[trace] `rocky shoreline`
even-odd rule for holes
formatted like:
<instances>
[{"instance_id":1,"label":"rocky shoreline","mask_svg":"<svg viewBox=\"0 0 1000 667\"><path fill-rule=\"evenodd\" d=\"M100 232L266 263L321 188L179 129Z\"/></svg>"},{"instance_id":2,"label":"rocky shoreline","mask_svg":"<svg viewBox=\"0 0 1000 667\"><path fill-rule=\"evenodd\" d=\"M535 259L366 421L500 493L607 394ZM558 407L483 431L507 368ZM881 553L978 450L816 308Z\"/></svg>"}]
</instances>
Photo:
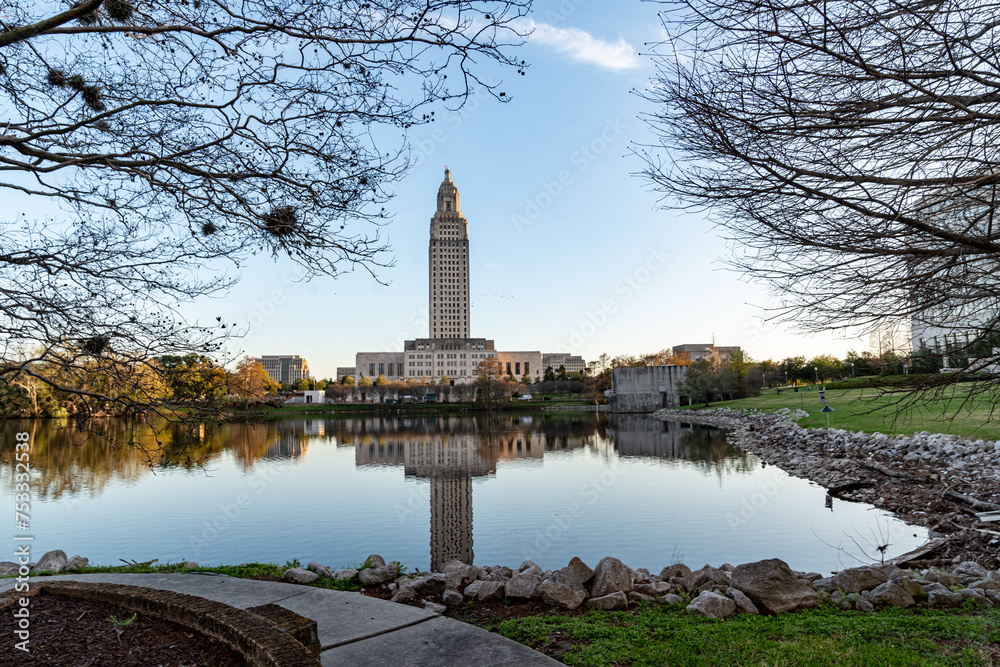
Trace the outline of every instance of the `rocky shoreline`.
<instances>
[{"instance_id":1,"label":"rocky shoreline","mask_svg":"<svg viewBox=\"0 0 1000 667\"><path fill-rule=\"evenodd\" d=\"M319 563L284 571L283 581L308 585L323 577L358 582L370 594L384 591L390 601L418 606L443 614L474 601L511 603L537 601L569 612L582 607L611 611L625 609L642 602L684 606L687 612L713 618L726 618L740 613L771 614L816 608L825 603L866 613L884 607L908 608L916 605L951 608L969 605L990 608L1000 604L1000 571L992 571L973 561L960 562L949 569L929 568L921 571L905 570L889 563L845 569L832 576L795 571L778 558L735 566L724 564L718 567L707 565L695 571L683 564L668 565L656 575L641 567L634 570L612 556L601 559L593 569L575 556L563 569L543 571L537 564L526 560L516 570L503 566L477 566L454 560L444 564L439 572L400 573L399 563L372 554L360 568L334 571Z\"/></svg>"},{"instance_id":2,"label":"rocky shoreline","mask_svg":"<svg viewBox=\"0 0 1000 667\"><path fill-rule=\"evenodd\" d=\"M730 430L727 441L792 475L823 485L834 498L870 503L886 510L908 523L929 528L936 539L907 564L914 568L976 561L988 568L1000 568L1000 522L980 522L975 513L1000 510L1000 442L924 432L893 436L840 429L805 429L794 422L807 414L796 409L774 412L744 411L723 408L712 410L660 410L654 414L658 419L714 425Z\"/></svg>"}]
</instances>

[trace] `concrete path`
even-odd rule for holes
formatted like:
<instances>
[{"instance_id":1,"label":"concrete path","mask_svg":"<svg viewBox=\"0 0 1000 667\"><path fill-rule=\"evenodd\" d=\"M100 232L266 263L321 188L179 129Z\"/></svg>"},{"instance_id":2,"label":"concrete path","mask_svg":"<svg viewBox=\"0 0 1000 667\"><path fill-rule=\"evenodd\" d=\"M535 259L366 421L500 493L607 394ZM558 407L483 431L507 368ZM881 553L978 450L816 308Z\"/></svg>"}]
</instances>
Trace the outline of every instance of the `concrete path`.
<instances>
[{"instance_id":1,"label":"concrete path","mask_svg":"<svg viewBox=\"0 0 1000 667\"><path fill-rule=\"evenodd\" d=\"M551 667L562 664L518 643L477 627L418 608L369 597L358 593L323 589L301 585L250 580L210 574L109 574L43 576L37 579L99 582L147 587L198 596L242 609L273 603L317 622L323 665L467 667L471 665L484 666ZM16 584L14 579L0 580L0 594L10 589Z\"/></svg>"}]
</instances>

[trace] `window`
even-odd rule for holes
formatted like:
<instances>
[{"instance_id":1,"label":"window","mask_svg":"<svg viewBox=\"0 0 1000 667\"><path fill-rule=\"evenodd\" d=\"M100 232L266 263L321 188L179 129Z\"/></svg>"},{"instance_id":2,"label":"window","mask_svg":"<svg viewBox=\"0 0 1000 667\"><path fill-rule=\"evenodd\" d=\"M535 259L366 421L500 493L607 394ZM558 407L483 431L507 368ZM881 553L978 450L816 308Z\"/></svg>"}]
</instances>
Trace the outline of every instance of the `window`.
<instances>
[{"instance_id":1,"label":"window","mask_svg":"<svg viewBox=\"0 0 1000 667\"><path fill-rule=\"evenodd\" d=\"M520 374L521 376L520 367L520 362L516 362L515 365L515 374L519 376Z\"/></svg>"},{"instance_id":2,"label":"window","mask_svg":"<svg viewBox=\"0 0 1000 667\"><path fill-rule=\"evenodd\" d=\"M383 363L379 363L379 375L384 375L385 371L385 364Z\"/></svg>"},{"instance_id":3,"label":"window","mask_svg":"<svg viewBox=\"0 0 1000 667\"><path fill-rule=\"evenodd\" d=\"M370 362L369 367L369 376L374 376L375 374L375 364Z\"/></svg>"}]
</instances>

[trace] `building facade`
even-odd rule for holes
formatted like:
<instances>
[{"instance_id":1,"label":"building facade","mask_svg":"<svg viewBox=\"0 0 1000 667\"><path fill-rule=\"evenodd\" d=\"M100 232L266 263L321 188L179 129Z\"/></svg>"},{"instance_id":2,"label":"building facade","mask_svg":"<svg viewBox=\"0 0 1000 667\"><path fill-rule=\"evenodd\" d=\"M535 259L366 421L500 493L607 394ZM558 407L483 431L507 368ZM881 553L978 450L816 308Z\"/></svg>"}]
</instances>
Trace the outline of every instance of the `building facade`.
<instances>
[{"instance_id":1,"label":"building facade","mask_svg":"<svg viewBox=\"0 0 1000 667\"><path fill-rule=\"evenodd\" d=\"M341 381L344 377L349 376L357 380L357 372L356 367L337 367L336 377L336 381Z\"/></svg>"},{"instance_id":2,"label":"building facade","mask_svg":"<svg viewBox=\"0 0 1000 667\"><path fill-rule=\"evenodd\" d=\"M612 372L612 389L604 392L609 399L611 413L640 412L646 413L669 407L678 407L680 399L680 386L687 374L688 366L674 365L664 366L630 367L615 368Z\"/></svg>"},{"instance_id":3,"label":"building facade","mask_svg":"<svg viewBox=\"0 0 1000 667\"><path fill-rule=\"evenodd\" d=\"M357 353L355 369L357 373L354 377L356 381L367 377L373 381L382 376L391 381L400 381L405 379L405 367L403 353L395 352L377 352L373 353Z\"/></svg>"},{"instance_id":4,"label":"building facade","mask_svg":"<svg viewBox=\"0 0 1000 667\"><path fill-rule=\"evenodd\" d=\"M311 377L307 360L297 355L266 355L256 359L263 367L273 381L285 384L292 384L303 378L307 379Z\"/></svg>"},{"instance_id":5,"label":"building facade","mask_svg":"<svg viewBox=\"0 0 1000 667\"><path fill-rule=\"evenodd\" d=\"M506 352L502 351L497 354L503 373L520 381L525 374L529 376L533 382L543 380L544 370L541 351L518 351Z\"/></svg>"},{"instance_id":6,"label":"building facade","mask_svg":"<svg viewBox=\"0 0 1000 667\"><path fill-rule=\"evenodd\" d=\"M686 354L691 363L707 359L711 361L725 361L731 353L740 351L742 349L738 346L729 346L725 347L712 344L686 344L673 347L672 352L675 357Z\"/></svg>"},{"instance_id":7,"label":"building facade","mask_svg":"<svg viewBox=\"0 0 1000 667\"><path fill-rule=\"evenodd\" d=\"M429 267L428 283L429 287L430 339L469 339L470 324L469 319L469 242L467 221L459 210L459 196L457 188L451 179L450 171L446 167L444 180L440 185L437 198L437 210L430 223L430 236L428 253Z\"/></svg>"},{"instance_id":8,"label":"building facade","mask_svg":"<svg viewBox=\"0 0 1000 667\"><path fill-rule=\"evenodd\" d=\"M550 367L556 372L563 365L566 372L585 372L587 368L587 364L581 356L573 355L566 353L544 353L542 360L543 369Z\"/></svg>"}]
</instances>

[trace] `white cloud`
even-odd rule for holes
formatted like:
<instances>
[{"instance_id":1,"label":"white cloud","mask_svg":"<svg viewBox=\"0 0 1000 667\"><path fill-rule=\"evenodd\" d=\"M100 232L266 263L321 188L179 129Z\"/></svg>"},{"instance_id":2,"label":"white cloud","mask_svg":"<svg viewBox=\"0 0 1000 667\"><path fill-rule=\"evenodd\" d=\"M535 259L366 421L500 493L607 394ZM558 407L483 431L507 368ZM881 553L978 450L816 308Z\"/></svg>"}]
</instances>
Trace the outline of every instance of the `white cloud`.
<instances>
[{"instance_id":1,"label":"white cloud","mask_svg":"<svg viewBox=\"0 0 1000 667\"><path fill-rule=\"evenodd\" d=\"M537 23L529 20L529 28L533 30L529 40L539 44L551 47L576 62L593 64L605 69L618 70L633 69L641 66L641 61L636 54L636 50L621 37L615 42L609 42L595 37L585 31L575 28L559 28L546 23Z\"/></svg>"}]
</instances>

